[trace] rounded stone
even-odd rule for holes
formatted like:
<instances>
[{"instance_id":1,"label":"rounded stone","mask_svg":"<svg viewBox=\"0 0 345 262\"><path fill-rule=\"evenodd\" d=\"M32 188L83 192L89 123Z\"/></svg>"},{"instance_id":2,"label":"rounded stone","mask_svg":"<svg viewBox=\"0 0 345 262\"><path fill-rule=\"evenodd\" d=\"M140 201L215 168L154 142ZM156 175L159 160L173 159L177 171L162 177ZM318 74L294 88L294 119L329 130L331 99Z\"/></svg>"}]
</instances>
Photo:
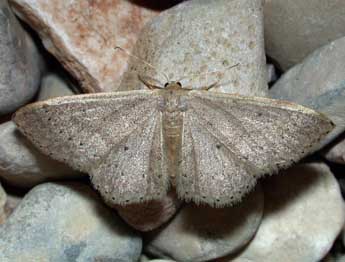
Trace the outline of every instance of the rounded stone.
<instances>
[{"instance_id":1,"label":"rounded stone","mask_svg":"<svg viewBox=\"0 0 345 262\"><path fill-rule=\"evenodd\" d=\"M147 234L147 244L145 248L148 252L162 258L171 258L180 261L188 262L205 261L221 257L234 252L248 243L255 233L261 221L263 211L264 201L261 187L258 185L255 190L246 197L242 202L235 206L217 209L206 206L202 206L188 205L182 209L168 225L156 231L151 232Z\"/></svg>"},{"instance_id":2,"label":"rounded stone","mask_svg":"<svg viewBox=\"0 0 345 262\"><path fill-rule=\"evenodd\" d=\"M44 100L56 97L67 96L73 95L76 93L74 92L75 88L67 80L60 75L55 73L47 73L42 79L40 90L38 94L37 100L41 101Z\"/></svg>"},{"instance_id":3,"label":"rounded stone","mask_svg":"<svg viewBox=\"0 0 345 262\"><path fill-rule=\"evenodd\" d=\"M328 161L334 162L340 164L345 164L345 137L344 134L341 138L340 136L338 140L337 138L334 144L333 142L332 145L326 149L325 150L323 153L325 157Z\"/></svg>"},{"instance_id":4,"label":"rounded stone","mask_svg":"<svg viewBox=\"0 0 345 262\"><path fill-rule=\"evenodd\" d=\"M122 222L110 209L106 207L95 193L86 185L74 183L68 184L46 183L36 187L29 192L5 223L0 226L0 245L1 249L0 256L0 261L6 262L27 261L138 261L142 245L141 237Z\"/></svg>"},{"instance_id":5,"label":"rounded stone","mask_svg":"<svg viewBox=\"0 0 345 262\"><path fill-rule=\"evenodd\" d=\"M255 96L266 96L267 92L266 68L263 32L263 9L261 0L244 0L238 1L215 0L211 1L186 1L174 7L163 12L152 20L143 30L133 50L134 54L153 65L155 69L133 57L129 61L129 69L122 80L120 87L124 90L148 88L138 79L138 75L155 79L158 85L163 86L165 82L174 81L180 81L182 86L197 89L215 84L213 91Z\"/></svg>"},{"instance_id":6,"label":"rounded stone","mask_svg":"<svg viewBox=\"0 0 345 262\"><path fill-rule=\"evenodd\" d=\"M9 193L7 193L6 202L4 209L5 213L5 219L2 221L4 222L6 221L8 217L12 214L15 209L19 204L23 198L23 196L21 195L16 195Z\"/></svg>"},{"instance_id":7,"label":"rounded stone","mask_svg":"<svg viewBox=\"0 0 345 262\"><path fill-rule=\"evenodd\" d=\"M268 64L266 65L267 75L267 82L270 84L274 83L278 78L278 74L276 69L274 65L272 64Z\"/></svg>"},{"instance_id":8,"label":"rounded stone","mask_svg":"<svg viewBox=\"0 0 345 262\"><path fill-rule=\"evenodd\" d=\"M50 158L40 153L17 129L15 125L11 120L0 125L0 178L4 180L8 183L15 186L29 188L42 182L51 180L62 179L69 179L83 176L84 175L73 170L65 165Z\"/></svg>"},{"instance_id":9,"label":"rounded stone","mask_svg":"<svg viewBox=\"0 0 345 262\"><path fill-rule=\"evenodd\" d=\"M8 5L7 0L0 1L0 55L1 59L0 68L0 115L14 112L18 108L29 101L36 93L39 87L41 72L43 68L43 64L42 59L38 52L37 48L31 38L22 27L12 12Z\"/></svg>"},{"instance_id":10,"label":"rounded stone","mask_svg":"<svg viewBox=\"0 0 345 262\"><path fill-rule=\"evenodd\" d=\"M345 35L345 2L341 0L323 1L325 0L305 0L301 1L291 0L265 0L264 10L265 32L265 45L268 56L272 58L279 63L281 67L285 70L294 65L301 62L307 55L316 49L332 41Z\"/></svg>"},{"instance_id":11,"label":"rounded stone","mask_svg":"<svg viewBox=\"0 0 345 262\"><path fill-rule=\"evenodd\" d=\"M119 216L134 228L138 230L143 232L150 231L159 227L171 219L181 206L182 202L178 199L173 189L161 200L156 200L150 201L146 203L135 204L123 206L116 206Z\"/></svg>"},{"instance_id":12,"label":"rounded stone","mask_svg":"<svg viewBox=\"0 0 345 262\"><path fill-rule=\"evenodd\" d=\"M320 143L319 148L327 144L344 131L345 131L345 83L345 36L315 51L302 61L302 63L292 68L283 75L272 87L268 92L272 98L291 101L308 107L325 114L334 122L336 126L330 134Z\"/></svg>"},{"instance_id":13,"label":"rounded stone","mask_svg":"<svg viewBox=\"0 0 345 262\"><path fill-rule=\"evenodd\" d=\"M152 260L147 261L149 262L177 262L175 260L161 259L154 259Z\"/></svg>"},{"instance_id":14,"label":"rounded stone","mask_svg":"<svg viewBox=\"0 0 345 262\"><path fill-rule=\"evenodd\" d=\"M118 0L100 1L76 1L32 0L11 0L11 4L17 15L29 24L39 34L46 49L54 55L63 65L79 82L85 93L112 91L116 90L120 82L120 77L127 68L128 55L113 49L119 45L130 51L136 41L138 35L145 23L155 16L158 12L131 1Z\"/></svg>"},{"instance_id":15,"label":"rounded stone","mask_svg":"<svg viewBox=\"0 0 345 262\"><path fill-rule=\"evenodd\" d=\"M322 163L312 163L295 166L282 173L266 179L263 184L265 196L265 207L262 222L254 238L244 250L237 256L222 260L235 262L254 261L276 262L277 261L320 261L329 251L338 235L342 229L345 218L345 209L339 186L336 180L328 167Z\"/></svg>"},{"instance_id":16,"label":"rounded stone","mask_svg":"<svg viewBox=\"0 0 345 262\"><path fill-rule=\"evenodd\" d=\"M1 184L0 182L0 224L4 223L6 218L6 207L7 197L6 193Z\"/></svg>"}]
</instances>

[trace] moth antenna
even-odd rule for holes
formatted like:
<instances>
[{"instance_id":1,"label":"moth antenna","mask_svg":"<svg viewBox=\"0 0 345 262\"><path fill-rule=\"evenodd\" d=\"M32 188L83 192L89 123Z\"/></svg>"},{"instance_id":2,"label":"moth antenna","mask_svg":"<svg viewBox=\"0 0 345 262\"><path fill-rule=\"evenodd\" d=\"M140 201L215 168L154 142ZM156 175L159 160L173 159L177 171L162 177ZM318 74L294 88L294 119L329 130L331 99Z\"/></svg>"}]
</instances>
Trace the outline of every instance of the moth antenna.
<instances>
[{"instance_id":1,"label":"moth antenna","mask_svg":"<svg viewBox=\"0 0 345 262\"><path fill-rule=\"evenodd\" d=\"M166 82L170 82L169 77L163 72L161 72L155 67L154 66L143 59L137 56L132 54L126 50L119 46L117 46L113 49L115 50L119 49L120 50L127 54L127 55L136 59L137 59L153 69L158 73L162 75L163 75L166 80Z\"/></svg>"},{"instance_id":2,"label":"moth antenna","mask_svg":"<svg viewBox=\"0 0 345 262\"><path fill-rule=\"evenodd\" d=\"M230 69L238 66L240 64L238 63L233 65L232 65L225 68L226 69L220 70L212 71L200 74L195 74L183 76L182 78L177 81L178 82L182 81L184 79L189 78L194 76L198 76L212 74L220 72L223 72Z\"/></svg>"},{"instance_id":3,"label":"moth antenna","mask_svg":"<svg viewBox=\"0 0 345 262\"><path fill-rule=\"evenodd\" d=\"M169 77L163 72L161 72L156 68L152 65L146 61L139 57L134 55L127 51L123 48L119 46L115 46L114 50L118 49L122 51L128 55L128 56L133 57L137 59L155 70L158 73L162 75L163 75L167 82L170 82ZM87 17L86 18L82 12L80 15L85 21L88 25L97 35L101 37L105 44L106 44L109 42L107 38L98 30L92 24ZM87 10L88 14L89 16L89 10Z\"/></svg>"}]
</instances>

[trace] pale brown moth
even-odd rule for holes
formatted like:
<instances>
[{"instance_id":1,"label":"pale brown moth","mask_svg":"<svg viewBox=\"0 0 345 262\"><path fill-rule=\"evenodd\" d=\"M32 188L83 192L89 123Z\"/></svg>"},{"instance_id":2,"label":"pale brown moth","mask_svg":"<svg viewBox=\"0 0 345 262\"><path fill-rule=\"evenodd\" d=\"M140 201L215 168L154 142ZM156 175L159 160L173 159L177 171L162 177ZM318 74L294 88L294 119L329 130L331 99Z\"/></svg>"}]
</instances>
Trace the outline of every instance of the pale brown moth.
<instances>
[{"instance_id":1,"label":"pale brown moth","mask_svg":"<svg viewBox=\"0 0 345 262\"><path fill-rule=\"evenodd\" d=\"M330 120L321 114L305 107L292 103L260 97L248 97L211 91L212 86L198 90L182 87L179 82L169 81L163 87L152 85L146 79L142 78L148 89L144 90L80 95L57 98L25 106L15 114L14 120L21 132L28 138L44 153L69 165L73 168L89 174L93 185L97 188L105 200L110 203L123 205L163 198L171 185L176 188L179 198L218 207L235 204L255 186L257 179L266 174L271 174L294 163L306 155L334 126Z\"/></svg>"}]
</instances>

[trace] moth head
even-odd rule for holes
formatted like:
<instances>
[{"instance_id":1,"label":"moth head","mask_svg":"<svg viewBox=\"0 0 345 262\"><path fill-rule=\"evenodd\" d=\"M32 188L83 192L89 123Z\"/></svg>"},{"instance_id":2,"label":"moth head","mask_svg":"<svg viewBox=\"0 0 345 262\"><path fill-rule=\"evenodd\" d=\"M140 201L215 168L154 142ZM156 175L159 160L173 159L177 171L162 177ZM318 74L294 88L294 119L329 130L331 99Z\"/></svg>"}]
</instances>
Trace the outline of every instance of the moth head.
<instances>
[{"instance_id":1,"label":"moth head","mask_svg":"<svg viewBox=\"0 0 345 262\"><path fill-rule=\"evenodd\" d=\"M165 83L164 88L167 90L179 90L183 89L182 84L179 82L172 81L170 82Z\"/></svg>"}]
</instances>

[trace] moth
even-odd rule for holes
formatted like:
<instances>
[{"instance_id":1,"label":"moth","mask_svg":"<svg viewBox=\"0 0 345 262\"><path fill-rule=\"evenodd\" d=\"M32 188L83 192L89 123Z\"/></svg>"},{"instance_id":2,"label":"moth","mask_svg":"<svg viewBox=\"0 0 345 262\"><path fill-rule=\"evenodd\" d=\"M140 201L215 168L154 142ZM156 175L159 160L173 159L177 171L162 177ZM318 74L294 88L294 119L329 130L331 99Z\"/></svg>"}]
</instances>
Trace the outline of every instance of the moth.
<instances>
[{"instance_id":1,"label":"moth","mask_svg":"<svg viewBox=\"0 0 345 262\"><path fill-rule=\"evenodd\" d=\"M13 118L19 129L28 139L44 153L69 165L73 168L89 174L93 185L107 202L116 205L125 205L163 198L171 185L175 188L180 199L197 203L205 203L212 206L219 207L236 203L254 187L258 178L289 166L303 157L333 128L334 124L322 114L297 104L260 97L249 97L233 94L214 92L211 87L195 90L183 87L179 82L170 81L163 87L153 85L142 79L149 89L130 91L78 95L53 99L28 105L16 112Z\"/></svg>"}]
</instances>

